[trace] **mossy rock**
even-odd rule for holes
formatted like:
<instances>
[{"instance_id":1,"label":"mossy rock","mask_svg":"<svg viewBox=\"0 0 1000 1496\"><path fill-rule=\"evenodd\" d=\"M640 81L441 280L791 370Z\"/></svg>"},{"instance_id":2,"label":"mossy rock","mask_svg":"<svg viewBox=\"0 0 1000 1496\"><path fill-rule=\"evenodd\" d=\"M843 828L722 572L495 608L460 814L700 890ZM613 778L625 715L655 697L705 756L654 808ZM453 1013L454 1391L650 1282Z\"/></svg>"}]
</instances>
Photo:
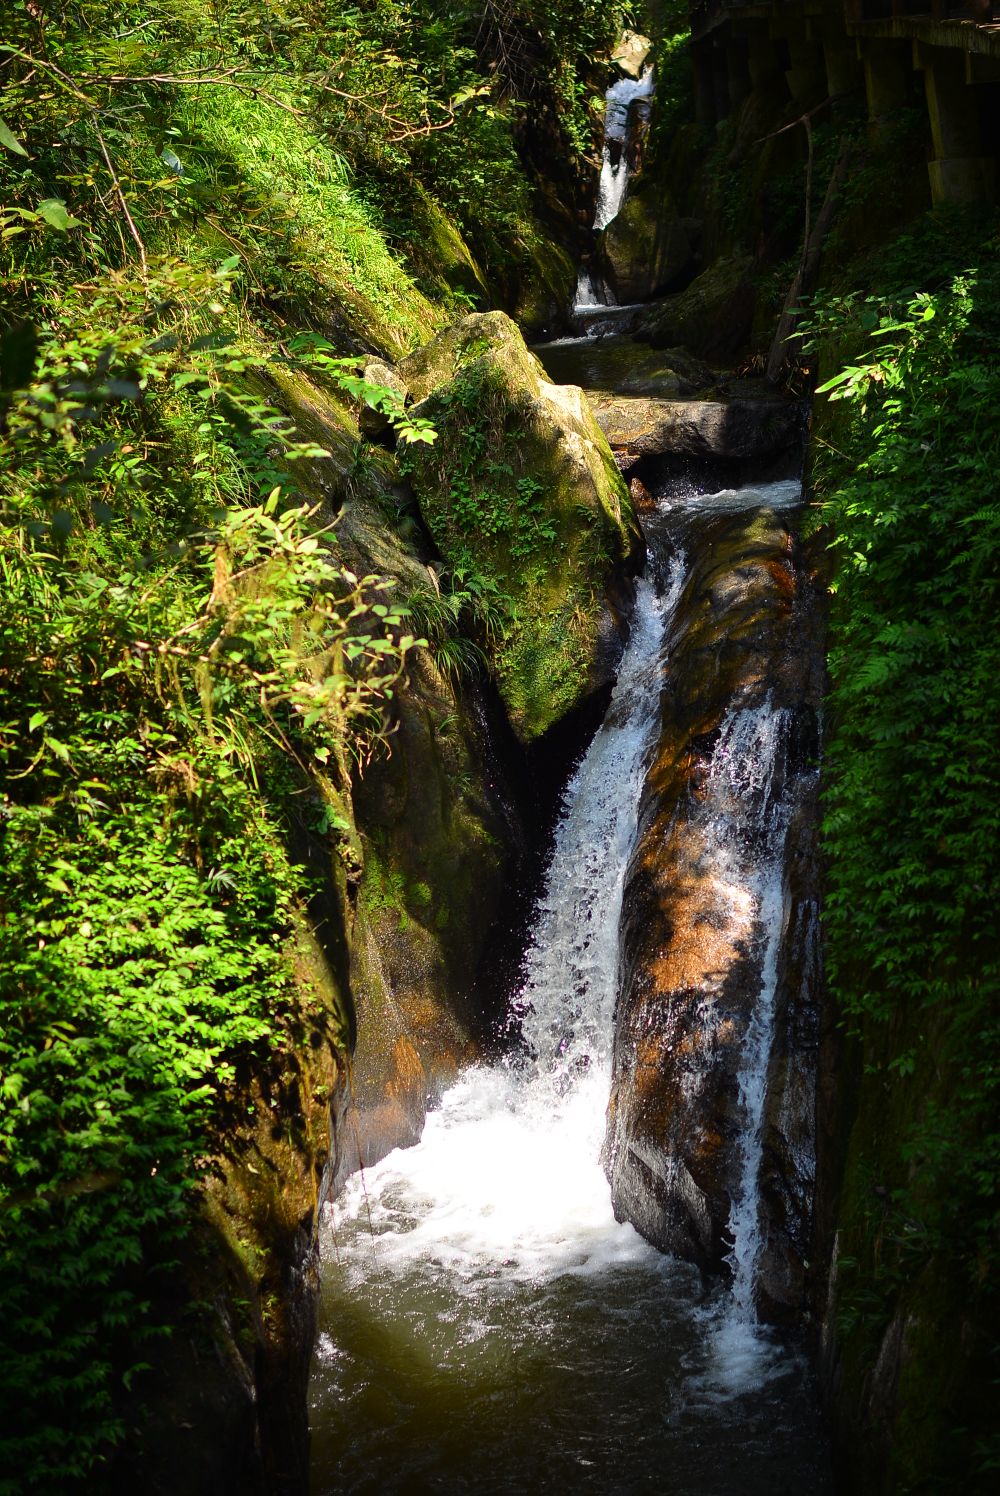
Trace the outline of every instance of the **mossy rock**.
<instances>
[{"instance_id":1,"label":"mossy rock","mask_svg":"<svg viewBox=\"0 0 1000 1496\"><path fill-rule=\"evenodd\" d=\"M386 502L357 492L346 500L336 528L342 553L351 569L392 581L415 633L432 635L432 646L413 651L405 681L396 688L391 735L353 780L352 802L361 838L361 864L351 924L351 987L355 1002L357 1037L350 1077L350 1127L340 1159L341 1173L372 1164L393 1148L419 1140L428 1097L439 1093L477 1053L484 1022L472 993L491 931L499 914L525 838L509 787L505 786L472 705L472 685L442 669L437 660L449 641L440 639L439 586L435 573L401 534Z\"/></svg>"},{"instance_id":2,"label":"mossy rock","mask_svg":"<svg viewBox=\"0 0 1000 1496\"><path fill-rule=\"evenodd\" d=\"M457 227L430 195L417 184L412 184L414 188L413 218L416 230L406 247L408 260L421 287L438 301L447 304L450 295L457 292L482 304L488 303L490 296L482 271Z\"/></svg>"},{"instance_id":3,"label":"mossy rock","mask_svg":"<svg viewBox=\"0 0 1000 1496\"><path fill-rule=\"evenodd\" d=\"M407 462L424 517L447 567L492 589L505 618L505 627L491 648L498 684L514 729L524 743L534 740L610 678L614 663L615 626L604 597L609 575L628 558L636 535L628 492L581 389L550 384L512 321L501 312L467 317L403 362L402 375L421 402L417 411L434 422L440 435L436 445L411 452Z\"/></svg>"},{"instance_id":4,"label":"mossy rock","mask_svg":"<svg viewBox=\"0 0 1000 1496\"><path fill-rule=\"evenodd\" d=\"M671 199L657 183L642 184L628 199L620 212L599 237L599 256L603 273L615 291L618 302L624 305L649 299L665 290L687 272L691 273L693 256L689 226L678 217Z\"/></svg>"},{"instance_id":5,"label":"mossy rock","mask_svg":"<svg viewBox=\"0 0 1000 1496\"><path fill-rule=\"evenodd\" d=\"M721 359L736 355L745 349L751 334L756 296L751 277L753 261L749 256L737 255L715 261L683 291L656 304L635 328L635 336L657 348L681 346L702 358Z\"/></svg>"},{"instance_id":6,"label":"mossy rock","mask_svg":"<svg viewBox=\"0 0 1000 1496\"><path fill-rule=\"evenodd\" d=\"M565 323L573 297L578 270L572 257L564 247L547 238L534 236L524 240L520 247L520 259L510 301L511 314L528 337L539 337Z\"/></svg>"}]
</instances>

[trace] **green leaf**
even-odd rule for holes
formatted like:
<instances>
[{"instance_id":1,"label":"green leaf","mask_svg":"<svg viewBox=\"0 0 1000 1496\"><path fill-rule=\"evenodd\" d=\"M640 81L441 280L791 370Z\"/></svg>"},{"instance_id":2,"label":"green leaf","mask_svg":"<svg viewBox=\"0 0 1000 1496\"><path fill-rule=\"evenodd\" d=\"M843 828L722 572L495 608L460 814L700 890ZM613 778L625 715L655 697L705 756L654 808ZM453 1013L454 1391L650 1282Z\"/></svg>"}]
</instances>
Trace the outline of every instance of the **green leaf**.
<instances>
[{"instance_id":1,"label":"green leaf","mask_svg":"<svg viewBox=\"0 0 1000 1496\"><path fill-rule=\"evenodd\" d=\"M59 232L65 232L71 228L82 226L83 221L69 214L63 200L56 198L48 198L39 203L37 210L39 216L51 227Z\"/></svg>"},{"instance_id":2,"label":"green leaf","mask_svg":"<svg viewBox=\"0 0 1000 1496\"><path fill-rule=\"evenodd\" d=\"M0 119L0 145L2 145L8 150L14 153L27 157L28 153L22 144L13 134L7 126Z\"/></svg>"},{"instance_id":3,"label":"green leaf","mask_svg":"<svg viewBox=\"0 0 1000 1496\"><path fill-rule=\"evenodd\" d=\"M49 716L47 712L38 710L29 718L28 727L29 732L33 732L47 721Z\"/></svg>"}]
</instances>

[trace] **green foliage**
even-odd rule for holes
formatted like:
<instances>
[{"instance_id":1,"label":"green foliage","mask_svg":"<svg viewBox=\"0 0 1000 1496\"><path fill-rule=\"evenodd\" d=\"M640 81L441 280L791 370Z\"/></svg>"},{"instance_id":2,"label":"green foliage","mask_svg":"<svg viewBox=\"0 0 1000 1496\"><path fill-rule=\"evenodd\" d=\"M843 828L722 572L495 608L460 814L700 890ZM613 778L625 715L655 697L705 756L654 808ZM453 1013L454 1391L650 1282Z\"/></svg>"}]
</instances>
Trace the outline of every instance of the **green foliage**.
<instances>
[{"instance_id":1,"label":"green foliage","mask_svg":"<svg viewBox=\"0 0 1000 1496\"><path fill-rule=\"evenodd\" d=\"M114 1398L115 1378L134 1374L157 1327L148 1315L148 1297L186 1231L209 1110L234 1081L234 1057L269 1040L290 1005L290 981L280 944L290 928L293 881L279 847L242 838L248 810L239 780L215 773L216 803L201 806L214 822L214 835L201 831L214 865L200 873L192 862L184 815L170 816L150 784L119 808L123 774L110 789L92 784L30 806L5 805L0 903L0 1005L4 1019L0 1035L0 1172L4 1185L0 1272L4 1319L0 1388L5 1408L19 1410L14 1432L4 1440L4 1466L35 1489L59 1490L69 1476L84 1476L122 1430ZM117 738L106 757L130 760L133 774L145 768L144 745ZM80 732L65 751L87 740Z\"/></svg>"},{"instance_id":2,"label":"green foliage","mask_svg":"<svg viewBox=\"0 0 1000 1496\"><path fill-rule=\"evenodd\" d=\"M413 416L407 411L403 397L395 390L364 379L358 372L363 360L337 357L331 345L318 335L302 333L291 339L290 346L295 353L307 354L310 368L320 369L332 376L339 387L365 405L386 415L398 438L408 445L415 443L433 444L438 436L433 424L425 418Z\"/></svg>"},{"instance_id":3,"label":"green foliage","mask_svg":"<svg viewBox=\"0 0 1000 1496\"><path fill-rule=\"evenodd\" d=\"M425 636L436 664L453 683L475 675L488 664L487 649L495 647L503 637L512 613L512 601L502 593L496 581L460 567L441 573L434 583L411 592L404 600L405 615L411 627Z\"/></svg>"},{"instance_id":4,"label":"green foliage","mask_svg":"<svg viewBox=\"0 0 1000 1496\"><path fill-rule=\"evenodd\" d=\"M323 832L337 845L350 762L368 753L414 641L378 577L358 578L340 564L331 532L297 496L295 465L326 455L251 389L252 359L225 327L235 264L211 271L150 258L142 275L114 271L45 295L45 320L15 324L2 341L0 373L0 753L4 782L0 827L0 1287L5 1303L0 1395L20 1416L2 1451L17 1488L52 1490L92 1476L121 1433L119 1398L160 1326L148 1304L189 1226L224 1111L247 1106L236 1079L292 1042L307 995L293 988L284 950L309 887L285 847L295 821L319 803Z\"/></svg>"},{"instance_id":5,"label":"green foliage","mask_svg":"<svg viewBox=\"0 0 1000 1496\"><path fill-rule=\"evenodd\" d=\"M981 249L981 269L950 277L938 291L829 297L814 310L810 333L815 346L836 339L866 347L819 389L850 410L816 475L823 521L832 527L839 562L833 613L832 692L824 831L829 870L825 915L830 978L846 1023L857 1034L867 1064L882 1070L875 1151L886 1173L877 1182L888 1203L878 1211L857 1296L844 1298L854 1322L883 1326L898 1301L934 1263L947 1263L972 1322L982 1315L996 1274L1000 1194L1000 1029L997 1000L1000 977L996 931L1000 813L997 724L1000 719L1000 643L995 624L1000 583L1000 508L996 495L1000 434L992 413L1000 394L1000 287L994 240ZM872 1220L870 1204L857 1203L858 1219Z\"/></svg>"},{"instance_id":6,"label":"green foliage","mask_svg":"<svg viewBox=\"0 0 1000 1496\"><path fill-rule=\"evenodd\" d=\"M452 302L479 293L478 273L451 223L476 224L497 264L514 264L537 231L515 145L522 105L480 38L483 7L426 0L261 0L67 1L56 8L17 2L0 38L0 754L4 775L0 814L0 1401L19 1416L0 1449L0 1490L95 1489L122 1433L121 1398L164 1325L151 1305L186 1240L214 1154L248 1119L248 1083L298 1042L311 998L291 977L286 949L312 885L289 851L307 832L349 863L349 777L382 737L409 651L421 644L380 577L356 577L339 560L328 514L303 498L329 453L272 404L274 388L330 386L384 412L406 450L427 451L436 430L359 373L358 349L407 350L447 319L444 285ZM422 605L439 663L456 676L475 669L511 623L497 580L457 563ZM538 38L539 85L581 101L582 66L609 28L611 11L586 6L522 7L517 24ZM514 545L540 563L546 535L538 494L522 475L513 485Z\"/></svg>"}]
</instances>

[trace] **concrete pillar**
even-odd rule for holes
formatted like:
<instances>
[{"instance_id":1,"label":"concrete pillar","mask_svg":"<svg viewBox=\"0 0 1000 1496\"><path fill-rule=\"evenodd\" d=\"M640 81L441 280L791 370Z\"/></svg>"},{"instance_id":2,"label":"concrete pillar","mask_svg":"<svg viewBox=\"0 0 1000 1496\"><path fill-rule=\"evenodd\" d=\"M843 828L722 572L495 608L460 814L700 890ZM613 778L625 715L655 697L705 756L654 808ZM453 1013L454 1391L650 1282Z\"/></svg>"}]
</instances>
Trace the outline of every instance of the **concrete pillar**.
<instances>
[{"instance_id":1,"label":"concrete pillar","mask_svg":"<svg viewBox=\"0 0 1000 1496\"><path fill-rule=\"evenodd\" d=\"M889 119L893 112L908 103L910 79L910 50L907 45L874 40L865 42L863 57L864 77L869 120L876 125Z\"/></svg>"},{"instance_id":2,"label":"concrete pillar","mask_svg":"<svg viewBox=\"0 0 1000 1496\"><path fill-rule=\"evenodd\" d=\"M927 102L935 159L928 163L932 200L935 205L946 202L990 202L994 200L996 168L994 159L983 154L978 97L975 85L967 82L965 58L956 51L928 48L924 70Z\"/></svg>"},{"instance_id":3,"label":"concrete pillar","mask_svg":"<svg viewBox=\"0 0 1000 1496\"><path fill-rule=\"evenodd\" d=\"M861 89L864 82L863 71L857 55L856 47L853 41L835 40L826 40L823 45L828 97L839 98Z\"/></svg>"},{"instance_id":4,"label":"concrete pillar","mask_svg":"<svg viewBox=\"0 0 1000 1496\"><path fill-rule=\"evenodd\" d=\"M822 102L826 95L826 76L822 46L816 42L806 39L791 38L789 42L790 66L785 75L790 95L795 102L805 109Z\"/></svg>"}]
</instances>

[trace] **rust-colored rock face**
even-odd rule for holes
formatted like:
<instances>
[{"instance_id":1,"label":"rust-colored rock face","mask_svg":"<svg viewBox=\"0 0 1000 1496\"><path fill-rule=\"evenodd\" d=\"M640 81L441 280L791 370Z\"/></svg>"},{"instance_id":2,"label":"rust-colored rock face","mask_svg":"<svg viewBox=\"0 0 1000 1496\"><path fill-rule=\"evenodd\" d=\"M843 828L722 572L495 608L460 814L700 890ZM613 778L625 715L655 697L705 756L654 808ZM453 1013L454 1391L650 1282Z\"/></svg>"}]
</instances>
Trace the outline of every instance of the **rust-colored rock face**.
<instances>
[{"instance_id":1,"label":"rust-colored rock face","mask_svg":"<svg viewBox=\"0 0 1000 1496\"><path fill-rule=\"evenodd\" d=\"M616 1211L656 1244L712 1270L728 1266L734 1209L743 1191L748 1110L746 1063L755 1041L764 988L773 1038L759 1138L763 1241L757 1256L757 1306L774 1319L800 1299L810 1210L816 986L814 805L822 674L820 588L807 566L790 513L765 510L698 514L696 505L671 522L673 540L693 559L668 638L659 738L643 794L638 841L628 870L623 913L622 972L605 1155ZM769 944L763 906L769 901L786 933ZM738 768L741 733L747 770ZM765 887L766 865L777 869Z\"/></svg>"}]
</instances>

